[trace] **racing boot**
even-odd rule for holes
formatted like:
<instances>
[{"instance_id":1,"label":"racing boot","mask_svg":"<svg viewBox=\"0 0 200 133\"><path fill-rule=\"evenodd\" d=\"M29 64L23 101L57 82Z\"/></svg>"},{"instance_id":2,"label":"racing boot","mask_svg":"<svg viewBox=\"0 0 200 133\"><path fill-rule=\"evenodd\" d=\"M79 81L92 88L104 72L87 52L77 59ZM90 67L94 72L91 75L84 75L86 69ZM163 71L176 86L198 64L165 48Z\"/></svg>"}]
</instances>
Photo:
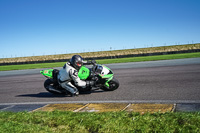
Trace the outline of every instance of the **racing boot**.
<instances>
[{"instance_id":1,"label":"racing boot","mask_svg":"<svg viewBox=\"0 0 200 133\"><path fill-rule=\"evenodd\" d=\"M55 89L53 86L49 85L48 88L46 88L49 92L56 93L60 93L61 95L62 91Z\"/></svg>"},{"instance_id":2,"label":"racing boot","mask_svg":"<svg viewBox=\"0 0 200 133\"><path fill-rule=\"evenodd\" d=\"M79 91L75 91L77 92L71 93L71 97L78 96L79 95Z\"/></svg>"}]
</instances>

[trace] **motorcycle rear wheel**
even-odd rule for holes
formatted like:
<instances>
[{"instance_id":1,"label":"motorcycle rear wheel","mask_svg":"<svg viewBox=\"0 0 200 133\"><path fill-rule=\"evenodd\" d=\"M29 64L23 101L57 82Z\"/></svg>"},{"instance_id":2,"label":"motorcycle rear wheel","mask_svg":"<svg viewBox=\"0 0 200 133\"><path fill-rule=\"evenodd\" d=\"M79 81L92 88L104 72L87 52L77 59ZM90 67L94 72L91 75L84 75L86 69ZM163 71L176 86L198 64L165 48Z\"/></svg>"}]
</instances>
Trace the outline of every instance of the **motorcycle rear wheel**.
<instances>
[{"instance_id":1,"label":"motorcycle rear wheel","mask_svg":"<svg viewBox=\"0 0 200 133\"><path fill-rule=\"evenodd\" d=\"M105 87L105 86L101 88L102 90L107 91L112 91L116 90L119 86L119 81L115 78L112 79L112 80L108 82L109 86L110 87Z\"/></svg>"},{"instance_id":2,"label":"motorcycle rear wheel","mask_svg":"<svg viewBox=\"0 0 200 133\"><path fill-rule=\"evenodd\" d=\"M60 93L53 91L49 90L49 85L53 86L54 84L53 80L51 79L46 79L44 83L44 88L49 92L55 94L60 94Z\"/></svg>"}]
</instances>

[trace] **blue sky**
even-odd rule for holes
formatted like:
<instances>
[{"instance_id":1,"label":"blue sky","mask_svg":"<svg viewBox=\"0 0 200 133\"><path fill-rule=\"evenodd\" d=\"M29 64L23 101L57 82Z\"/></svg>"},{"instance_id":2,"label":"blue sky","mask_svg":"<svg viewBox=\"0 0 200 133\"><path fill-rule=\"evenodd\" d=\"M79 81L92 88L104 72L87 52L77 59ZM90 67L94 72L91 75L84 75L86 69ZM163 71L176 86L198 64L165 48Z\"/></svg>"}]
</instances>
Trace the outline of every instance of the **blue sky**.
<instances>
[{"instance_id":1,"label":"blue sky","mask_svg":"<svg viewBox=\"0 0 200 133\"><path fill-rule=\"evenodd\" d=\"M122 49L139 48L155 46L165 46L179 44L196 43L200 43L200 0L0 0L0 48L1 46L0 58L4 58L30 56L43 55L59 54L81 52L86 52Z\"/></svg>"}]
</instances>

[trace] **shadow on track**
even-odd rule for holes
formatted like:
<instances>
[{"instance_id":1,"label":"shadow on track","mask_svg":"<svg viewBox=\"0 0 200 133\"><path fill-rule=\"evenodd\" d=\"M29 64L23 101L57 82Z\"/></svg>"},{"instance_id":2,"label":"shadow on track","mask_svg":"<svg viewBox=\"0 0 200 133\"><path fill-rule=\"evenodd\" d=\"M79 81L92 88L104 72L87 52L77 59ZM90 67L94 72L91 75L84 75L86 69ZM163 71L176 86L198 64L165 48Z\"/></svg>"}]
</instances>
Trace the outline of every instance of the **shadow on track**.
<instances>
[{"instance_id":1,"label":"shadow on track","mask_svg":"<svg viewBox=\"0 0 200 133\"><path fill-rule=\"evenodd\" d=\"M44 98L48 98L59 97L63 98L64 97L72 97L70 95L58 94L54 94L47 92L42 92L35 94L30 94L18 95L15 97L31 97ZM87 95L93 93L101 93L105 91L100 90L102 91L94 91L80 92L79 96L80 95Z\"/></svg>"},{"instance_id":2,"label":"shadow on track","mask_svg":"<svg viewBox=\"0 0 200 133\"><path fill-rule=\"evenodd\" d=\"M46 98L59 97L68 97L64 95L54 94L47 92L41 92L37 94L30 94L18 95L15 97L33 97L42 98Z\"/></svg>"}]
</instances>

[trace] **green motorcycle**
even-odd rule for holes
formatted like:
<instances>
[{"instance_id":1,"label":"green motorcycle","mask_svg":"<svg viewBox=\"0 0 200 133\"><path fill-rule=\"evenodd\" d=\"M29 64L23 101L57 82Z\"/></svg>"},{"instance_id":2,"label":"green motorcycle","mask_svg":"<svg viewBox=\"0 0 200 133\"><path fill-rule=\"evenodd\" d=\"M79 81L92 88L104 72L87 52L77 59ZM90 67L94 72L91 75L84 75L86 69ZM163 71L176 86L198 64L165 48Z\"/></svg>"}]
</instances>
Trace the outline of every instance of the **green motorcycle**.
<instances>
[{"instance_id":1,"label":"green motorcycle","mask_svg":"<svg viewBox=\"0 0 200 133\"><path fill-rule=\"evenodd\" d=\"M102 65L96 64L95 66L94 64L92 68L87 68L86 66L82 66L79 71L78 74L79 78L82 80L98 80L98 84L91 88L86 88L84 89L77 86L76 86L77 88L80 92L85 91L89 91L99 89L101 89L105 91L112 91L116 90L119 86L119 82L114 76L114 74L111 69L110 69L104 65ZM63 89L59 84L57 80L57 75L59 72L59 70L55 69L46 69L48 70L44 70L40 71L41 74L48 78L44 83L44 86L47 90L48 91L52 93L57 93L54 91L49 90L47 86L49 85L53 85L55 88L59 89L59 93L61 90L63 94L65 94L70 93L66 91L68 90ZM72 83L73 85L73 82Z\"/></svg>"}]
</instances>

